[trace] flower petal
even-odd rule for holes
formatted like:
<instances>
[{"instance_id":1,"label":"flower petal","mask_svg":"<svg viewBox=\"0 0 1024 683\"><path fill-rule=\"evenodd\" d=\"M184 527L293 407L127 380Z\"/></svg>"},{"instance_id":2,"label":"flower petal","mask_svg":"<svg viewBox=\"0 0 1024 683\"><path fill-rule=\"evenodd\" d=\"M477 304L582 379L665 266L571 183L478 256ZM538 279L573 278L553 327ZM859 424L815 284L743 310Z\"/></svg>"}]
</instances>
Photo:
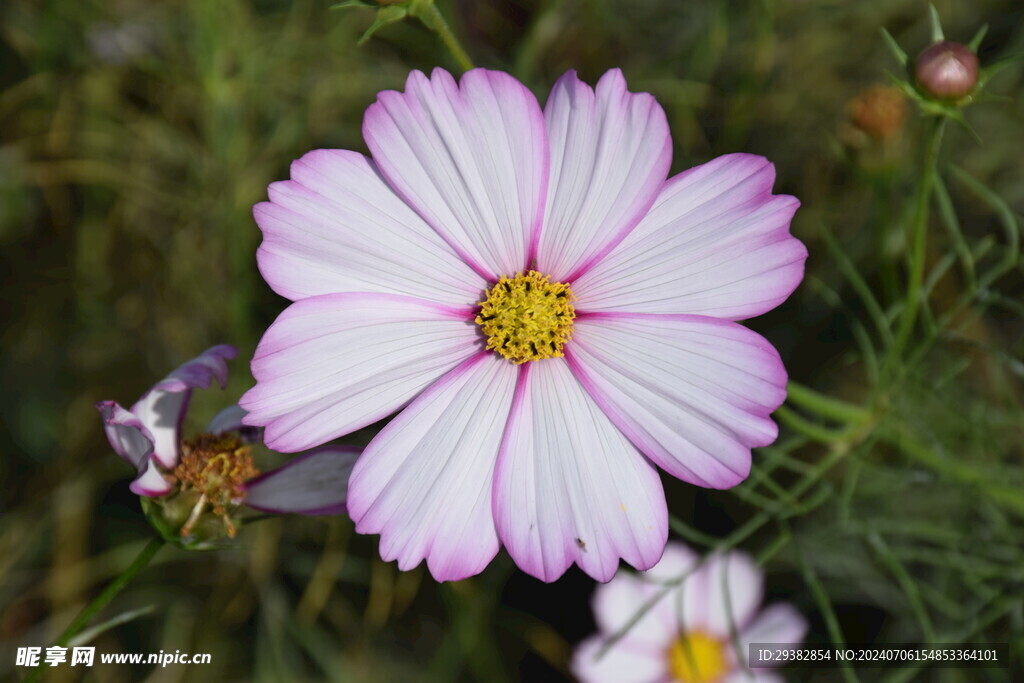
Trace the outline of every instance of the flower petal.
<instances>
[{"instance_id":1,"label":"flower petal","mask_svg":"<svg viewBox=\"0 0 1024 683\"><path fill-rule=\"evenodd\" d=\"M104 423L104 429L108 439L115 452L135 467L139 474L129 487L136 495L152 497L164 495L171 490L172 486L160 472L153 457L153 439L149 431L134 414L126 410L114 401L108 400L96 404Z\"/></svg>"},{"instance_id":2,"label":"flower petal","mask_svg":"<svg viewBox=\"0 0 1024 683\"><path fill-rule=\"evenodd\" d=\"M577 78L575 71L569 71L556 82L544 111L550 143L551 173L545 218L538 250L538 270L552 275L555 281L572 281L620 242L637 224L654 202L667 176L672 156L671 138L664 111L649 93L628 93L625 80L619 69L612 69L601 78L595 90Z\"/></svg>"},{"instance_id":3,"label":"flower petal","mask_svg":"<svg viewBox=\"0 0 1024 683\"><path fill-rule=\"evenodd\" d=\"M349 476L361 449L353 446L324 446L299 455L280 467L262 474L246 483L247 495L244 502L250 507L266 512L279 514L328 515L343 514L346 510L346 496Z\"/></svg>"},{"instance_id":4,"label":"flower petal","mask_svg":"<svg viewBox=\"0 0 1024 683\"><path fill-rule=\"evenodd\" d=\"M498 459L494 485L494 516L500 539L521 569L547 582L556 579L574 562L595 579L606 582L616 572L620 556L636 568L647 569L661 557L667 536L667 513L663 490L657 472L601 411L561 359L548 359L524 365Z\"/></svg>"},{"instance_id":5,"label":"flower petal","mask_svg":"<svg viewBox=\"0 0 1024 683\"><path fill-rule=\"evenodd\" d=\"M365 112L363 135L381 172L393 188L486 280L499 275L512 275L526 267L530 250L538 235L547 188L549 157L543 116L533 94L514 78L501 72L474 69L463 75L459 84L446 71L435 68L430 79L417 70L409 75L405 93L385 90Z\"/></svg>"},{"instance_id":6,"label":"flower petal","mask_svg":"<svg viewBox=\"0 0 1024 683\"><path fill-rule=\"evenodd\" d=\"M293 300L330 293L363 291L401 294L454 305L474 303L488 285L462 261L448 245L382 180L373 161L360 154L344 150L315 150L291 164L291 180L272 184L269 189L270 201L255 205L254 216L265 236L256 257L265 280L279 294Z\"/></svg>"},{"instance_id":7,"label":"flower petal","mask_svg":"<svg viewBox=\"0 0 1024 683\"><path fill-rule=\"evenodd\" d=\"M666 546L663 555L656 565L638 575L650 583L657 585L663 585L669 582L674 582L696 570L700 557L684 543L677 541L671 541Z\"/></svg>"},{"instance_id":8,"label":"flower petal","mask_svg":"<svg viewBox=\"0 0 1024 683\"><path fill-rule=\"evenodd\" d=\"M180 428L186 412L192 389L209 387L215 377L223 389L227 382L227 360L234 358L238 352L234 346L219 345L210 348L195 358L181 365L149 390L132 406L131 411L147 429L152 437L154 446L153 455L164 468L173 469L179 462Z\"/></svg>"},{"instance_id":9,"label":"flower petal","mask_svg":"<svg viewBox=\"0 0 1024 683\"><path fill-rule=\"evenodd\" d=\"M700 630L725 642L731 642L731 628L741 631L749 624L762 600L763 592L763 574L760 569L746 553L734 551L712 555L707 558L702 566L686 579L681 586L682 622L686 630Z\"/></svg>"},{"instance_id":10,"label":"flower petal","mask_svg":"<svg viewBox=\"0 0 1024 683\"><path fill-rule=\"evenodd\" d=\"M584 641L577 647L570 665L572 673L583 683L620 683L627 681L638 683L660 683L670 680L667 652L653 652L630 643L620 641L601 654L604 638L595 636Z\"/></svg>"},{"instance_id":11,"label":"flower petal","mask_svg":"<svg viewBox=\"0 0 1024 683\"><path fill-rule=\"evenodd\" d=\"M265 443L276 451L293 452L308 449L381 419L394 412L453 367L473 354L481 346L470 308L457 309L422 300L387 294L348 293L314 297L293 303L278 318L261 339L251 365L257 383L238 403L250 413L243 419L246 424L266 427Z\"/></svg>"},{"instance_id":12,"label":"flower petal","mask_svg":"<svg viewBox=\"0 0 1024 683\"><path fill-rule=\"evenodd\" d=\"M763 337L739 324L700 316L611 313L580 316L575 323L572 342L566 347L567 359L580 380L608 416L646 456L675 477L705 487L728 488L742 481L749 473L752 447L770 444L777 436L777 427L768 416L786 399L786 373L776 350Z\"/></svg>"},{"instance_id":13,"label":"flower petal","mask_svg":"<svg viewBox=\"0 0 1024 683\"><path fill-rule=\"evenodd\" d=\"M145 464L138 477L129 486L130 490L137 495L149 497L156 497L164 495L170 492L174 487L162 473L158 470L155 458L151 457L146 460Z\"/></svg>"},{"instance_id":14,"label":"flower petal","mask_svg":"<svg viewBox=\"0 0 1024 683\"><path fill-rule=\"evenodd\" d=\"M800 203L792 196L771 194L775 168L763 157L733 153L691 169L668 180L647 216L612 252L572 284L581 311L618 311L706 315L735 321L762 314L783 302L802 280L807 249L789 233L790 220Z\"/></svg>"},{"instance_id":15,"label":"flower petal","mask_svg":"<svg viewBox=\"0 0 1024 683\"><path fill-rule=\"evenodd\" d=\"M350 485L349 510L359 533L381 533L381 556L388 561L397 559L400 570L410 570L425 559L433 577L440 581L461 579L479 573L493 558L499 547L491 511L491 491L494 467L519 371L518 367L492 353L480 353L458 367L423 392L373 439L357 464Z\"/></svg>"},{"instance_id":16,"label":"flower petal","mask_svg":"<svg viewBox=\"0 0 1024 683\"><path fill-rule=\"evenodd\" d=\"M748 646L753 643L797 644L802 642L808 628L807 620L789 604L775 604L765 609L757 616L755 620L740 632L739 637L740 644L743 652L748 653Z\"/></svg>"},{"instance_id":17,"label":"flower petal","mask_svg":"<svg viewBox=\"0 0 1024 683\"><path fill-rule=\"evenodd\" d=\"M243 420L248 413L238 405L234 404L223 409L210 421L205 431L211 434L221 434L227 432L237 432L243 441L249 443L263 443L263 429L245 424Z\"/></svg>"},{"instance_id":18,"label":"flower petal","mask_svg":"<svg viewBox=\"0 0 1024 683\"><path fill-rule=\"evenodd\" d=\"M629 641L656 651L662 652L668 649L679 630L672 606L671 591L665 593L664 586L649 580L646 574L636 575L620 570L608 584L596 586L592 601L593 613L600 632L608 636L614 635L621 629L629 627L620 642ZM635 623L630 623L646 609ZM666 554L672 544L666 545ZM652 605L648 606L650 600L656 600Z\"/></svg>"},{"instance_id":19,"label":"flower petal","mask_svg":"<svg viewBox=\"0 0 1024 683\"><path fill-rule=\"evenodd\" d=\"M761 669L756 669L748 672L738 667L720 680L720 683L785 683L785 679L780 675L769 670Z\"/></svg>"},{"instance_id":20,"label":"flower petal","mask_svg":"<svg viewBox=\"0 0 1024 683\"><path fill-rule=\"evenodd\" d=\"M121 407L117 402L110 400L97 402L96 407L100 413L104 426L105 433L111 446L117 454L126 460L137 469L141 468L153 451L153 438L149 431L134 414Z\"/></svg>"}]
</instances>

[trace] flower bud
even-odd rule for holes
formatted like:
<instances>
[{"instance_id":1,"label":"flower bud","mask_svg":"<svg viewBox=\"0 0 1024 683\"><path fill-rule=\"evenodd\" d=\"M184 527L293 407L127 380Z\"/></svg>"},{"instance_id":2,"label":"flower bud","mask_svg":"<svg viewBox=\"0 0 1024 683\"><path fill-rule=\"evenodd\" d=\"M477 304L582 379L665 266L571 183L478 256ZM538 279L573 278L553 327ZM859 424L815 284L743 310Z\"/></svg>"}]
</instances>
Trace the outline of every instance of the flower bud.
<instances>
[{"instance_id":1,"label":"flower bud","mask_svg":"<svg viewBox=\"0 0 1024 683\"><path fill-rule=\"evenodd\" d=\"M917 58L915 65L915 76L919 85L924 92L938 99L947 100L956 100L964 97L972 92L978 79L979 63L977 56L965 45L949 41L940 41L921 52Z\"/></svg>"}]
</instances>

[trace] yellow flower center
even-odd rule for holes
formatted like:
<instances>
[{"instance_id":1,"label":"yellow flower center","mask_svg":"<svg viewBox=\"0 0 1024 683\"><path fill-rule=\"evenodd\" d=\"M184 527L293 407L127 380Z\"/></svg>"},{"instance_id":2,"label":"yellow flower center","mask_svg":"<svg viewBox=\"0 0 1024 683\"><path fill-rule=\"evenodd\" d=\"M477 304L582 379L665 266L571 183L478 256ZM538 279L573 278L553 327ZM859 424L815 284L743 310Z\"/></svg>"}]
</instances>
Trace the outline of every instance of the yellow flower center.
<instances>
[{"instance_id":1,"label":"yellow flower center","mask_svg":"<svg viewBox=\"0 0 1024 683\"><path fill-rule=\"evenodd\" d=\"M683 683L710 683L717 680L729 671L729 666L724 645L716 639L697 631L684 634L674 641L668 652L669 667L674 679Z\"/></svg>"},{"instance_id":2,"label":"yellow flower center","mask_svg":"<svg viewBox=\"0 0 1024 683\"><path fill-rule=\"evenodd\" d=\"M487 349L492 350L516 364L552 357L563 357L562 348L570 340L575 316L574 297L568 283L549 282L549 277L532 270L525 274L519 273L512 278L503 277L488 291L475 320L487 338Z\"/></svg>"},{"instance_id":3,"label":"yellow flower center","mask_svg":"<svg viewBox=\"0 0 1024 683\"><path fill-rule=\"evenodd\" d=\"M180 492L194 491L200 495L192 513L180 532L182 536L188 536L196 521L207 506L224 522L229 536L235 536L235 529L229 515L240 503L245 496L244 482L258 475L259 471L254 466L250 447L244 445L237 433L228 433L220 435L203 434L181 444L181 461L173 471L174 478L180 483Z\"/></svg>"}]
</instances>

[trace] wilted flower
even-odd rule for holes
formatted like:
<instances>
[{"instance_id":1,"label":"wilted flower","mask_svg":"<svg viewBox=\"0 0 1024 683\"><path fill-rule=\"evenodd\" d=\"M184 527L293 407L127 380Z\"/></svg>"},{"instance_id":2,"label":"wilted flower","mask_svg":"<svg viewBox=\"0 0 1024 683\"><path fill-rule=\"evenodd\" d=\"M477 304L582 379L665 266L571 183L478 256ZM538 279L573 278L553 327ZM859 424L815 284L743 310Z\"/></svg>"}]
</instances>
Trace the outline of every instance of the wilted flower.
<instances>
[{"instance_id":1,"label":"wilted flower","mask_svg":"<svg viewBox=\"0 0 1024 683\"><path fill-rule=\"evenodd\" d=\"M763 592L763 574L747 554L736 551L713 555L698 567L698 557L682 543L672 542L666 547L663 559L651 570L639 575L621 573L606 585L597 586L593 599L593 612L600 632L579 644L570 666L583 683L624 683L658 681L689 683L739 683L753 680L763 683L783 680L768 669L747 669L746 660L749 643L795 644L802 641L807 625L802 616L788 604L777 604L760 611ZM617 642L608 638L622 630L651 600L661 596ZM667 583L686 578L666 591Z\"/></svg>"},{"instance_id":2,"label":"wilted flower","mask_svg":"<svg viewBox=\"0 0 1024 683\"><path fill-rule=\"evenodd\" d=\"M935 43L920 53L915 61L914 71L917 82L923 91L939 99L946 100L958 100L970 94L977 83L979 71L979 60L972 50L966 45L950 41L941 41Z\"/></svg>"},{"instance_id":3,"label":"wilted flower","mask_svg":"<svg viewBox=\"0 0 1024 683\"><path fill-rule=\"evenodd\" d=\"M241 424L245 411L233 405L215 416L203 434L182 441L181 428L193 389L209 387L213 377L224 387L227 381L227 360L238 354L236 348L220 344L184 364L150 389L128 411L112 400L98 402L108 440L117 453L138 469L138 476L129 487L133 492L148 499L147 512L163 533L178 535L182 540L204 542L235 533L234 513L242 503L265 512L313 515L338 514L345 512L347 480L359 450L351 447L324 447L296 457L283 466L261 475L254 465L248 442L259 441L262 431Z\"/></svg>"},{"instance_id":4,"label":"wilted flower","mask_svg":"<svg viewBox=\"0 0 1024 683\"><path fill-rule=\"evenodd\" d=\"M908 106L906 97L899 89L892 86L875 85L849 101L848 109L851 122L860 130L878 140L888 139L898 134L903 126Z\"/></svg>"},{"instance_id":5,"label":"wilted flower","mask_svg":"<svg viewBox=\"0 0 1024 683\"><path fill-rule=\"evenodd\" d=\"M724 156L667 179L672 147L665 115L651 95L629 93L620 70L606 72L594 90L569 72L556 83L543 112L531 92L508 74L480 69L467 72L459 83L439 68L429 77L413 71L403 92L383 91L365 115L363 133L374 159L345 150L312 151L291 165L291 181L274 183L253 213L265 236L257 256L262 274L276 292L294 301L263 336L251 365L258 384L242 398L248 424L265 426L268 446L287 451L304 449L368 425L404 408L371 442L353 470L348 507L360 533L381 533L381 555L408 570L425 559L435 579L459 579L482 571L503 544L520 568L546 581L557 579L573 562L599 581L611 579L621 558L641 569L658 562L667 539L667 510L656 464L685 481L714 488L729 488L748 476L752 447L772 443L778 432L769 415L784 400L786 374L778 354L763 337L733 322L766 312L785 300L801 280L807 251L788 231L798 200L771 194L775 170L765 158L741 154Z\"/></svg>"}]
</instances>

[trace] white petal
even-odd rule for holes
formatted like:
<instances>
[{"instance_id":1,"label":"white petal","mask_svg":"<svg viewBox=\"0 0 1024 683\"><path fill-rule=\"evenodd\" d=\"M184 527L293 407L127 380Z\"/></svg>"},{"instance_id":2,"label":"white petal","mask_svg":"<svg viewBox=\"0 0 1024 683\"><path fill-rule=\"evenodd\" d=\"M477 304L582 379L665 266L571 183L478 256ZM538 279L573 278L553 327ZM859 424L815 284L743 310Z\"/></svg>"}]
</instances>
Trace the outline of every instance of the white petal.
<instances>
[{"instance_id":1,"label":"white petal","mask_svg":"<svg viewBox=\"0 0 1024 683\"><path fill-rule=\"evenodd\" d=\"M344 513L349 476L360 451L359 447L347 446L325 446L300 454L281 467L264 473L246 483L247 495L244 502L252 508L271 513L291 513L307 515L332 515Z\"/></svg>"},{"instance_id":2,"label":"white petal","mask_svg":"<svg viewBox=\"0 0 1024 683\"><path fill-rule=\"evenodd\" d=\"M808 628L807 620L789 604L775 604L765 609L745 628L741 631L739 639L744 654L748 653L748 646L753 643L790 644L798 644L802 642Z\"/></svg>"},{"instance_id":3,"label":"white petal","mask_svg":"<svg viewBox=\"0 0 1024 683\"><path fill-rule=\"evenodd\" d=\"M601 78L595 90L578 79L574 71L569 71L556 82L545 108L545 119L550 139L551 173L546 213L538 250L538 270L551 275L554 281L572 280L622 240L637 224L653 203L667 176L671 160L672 146L667 122L663 111L651 95L629 93L621 71L613 68Z\"/></svg>"},{"instance_id":4,"label":"white petal","mask_svg":"<svg viewBox=\"0 0 1024 683\"><path fill-rule=\"evenodd\" d=\"M512 275L525 268L539 232L547 187L548 167L548 143L542 113L532 93L508 74L480 69L467 72L458 85L446 71L435 69L430 79L417 70L409 75L405 93L386 91L379 94L377 102L367 109L362 132L374 159L389 184L482 276L491 280L497 275Z\"/></svg>"},{"instance_id":5,"label":"white petal","mask_svg":"<svg viewBox=\"0 0 1024 683\"><path fill-rule=\"evenodd\" d=\"M215 434L237 430L245 424L242 421L247 412L236 404L227 407L218 412L208 424L206 430L208 433Z\"/></svg>"},{"instance_id":6,"label":"white petal","mask_svg":"<svg viewBox=\"0 0 1024 683\"><path fill-rule=\"evenodd\" d=\"M762 336L735 323L705 317L623 313L583 315L575 322L573 337L566 351L571 367L603 410L646 456L677 478L705 487L728 488L742 481L749 472L752 447L770 444L777 437L777 427L768 416L785 400L786 372L776 351Z\"/></svg>"},{"instance_id":7,"label":"white petal","mask_svg":"<svg viewBox=\"0 0 1024 683\"><path fill-rule=\"evenodd\" d=\"M438 581L462 579L480 572L493 558L499 547L491 511L491 492L494 467L519 371L518 367L492 353L481 353L458 367L427 389L372 440L355 468L350 488L349 510L359 533L381 533L381 556L388 561L397 559L400 570L409 570L425 559L433 577Z\"/></svg>"},{"instance_id":8,"label":"white petal","mask_svg":"<svg viewBox=\"0 0 1024 683\"><path fill-rule=\"evenodd\" d=\"M457 309L430 302L394 295L357 293L318 296L293 303L278 318L259 343L251 367L258 384L238 402L247 411L246 424L266 427L266 445L283 453L308 449L381 419L398 410L432 382L477 351L481 345L471 308Z\"/></svg>"},{"instance_id":9,"label":"white petal","mask_svg":"<svg viewBox=\"0 0 1024 683\"><path fill-rule=\"evenodd\" d=\"M785 679L780 675L769 670L759 669L751 671L747 671L737 667L734 671L728 674L722 679L720 683L785 683Z\"/></svg>"},{"instance_id":10,"label":"white petal","mask_svg":"<svg viewBox=\"0 0 1024 683\"><path fill-rule=\"evenodd\" d=\"M262 275L275 291L292 300L339 292L375 292L401 294L454 305L473 304L488 285L382 180L373 162L359 153L342 150L318 150L308 153L291 165L291 181L275 183L269 187L270 201L255 205L253 214L265 237L256 255Z\"/></svg>"},{"instance_id":11,"label":"white petal","mask_svg":"<svg viewBox=\"0 0 1024 683\"><path fill-rule=\"evenodd\" d=\"M639 580L644 581L644 590L650 595L662 596L654 605L651 610L661 629L672 636L688 629L683 610L683 582L695 572L700 560L699 556L682 543L677 541L669 541L661 558L655 566L637 575Z\"/></svg>"},{"instance_id":12,"label":"white petal","mask_svg":"<svg viewBox=\"0 0 1024 683\"><path fill-rule=\"evenodd\" d=\"M654 584L662 584L679 579L693 571L699 560L699 556L681 541L670 541L666 545L662 558L652 567L638 575L648 582Z\"/></svg>"},{"instance_id":13,"label":"white petal","mask_svg":"<svg viewBox=\"0 0 1024 683\"><path fill-rule=\"evenodd\" d=\"M584 390L562 359L548 359L524 365L496 469L493 511L500 539L521 569L545 581L555 580L574 562L595 579L606 582L614 575L621 557L636 568L646 569L659 560L667 538L667 513L662 487L656 471L613 425Z\"/></svg>"},{"instance_id":14,"label":"white petal","mask_svg":"<svg viewBox=\"0 0 1024 683\"><path fill-rule=\"evenodd\" d=\"M667 651L678 632L678 619L674 618L671 596L663 587L648 579L646 573L639 575L620 570L608 583L595 588L592 603L594 616L601 633L609 636L617 633L628 625L628 629L622 639L658 652ZM633 619L638 620L630 626Z\"/></svg>"},{"instance_id":15,"label":"white petal","mask_svg":"<svg viewBox=\"0 0 1024 683\"><path fill-rule=\"evenodd\" d=\"M186 412L192 389L209 387L213 378L217 379L222 388L227 384L227 361L237 355L237 349L227 345L220 345L208 349L195 358L181 365L142 396L131 409L153 437L154 447L153 455L166 469L172 469L178 464L180 441L180 428Z\"/></svg>"},{"instance_id":16,"label":"white petal","mask_svg":"<svg viewBox=\"0 0 1024 683\"><path fill-rule=\"evenodd\" d=\"M137 469L141 468L153 451L153 439L148 430L134 414L128 411L112 400L107 400L96 403L96 408L100 412L104 427L105 433L111 446L117 454L126 460Z\"/></svg>"},{"instance_id":17,"label":"white petal","mask_svg":"<svg viewBox=\"0 0 1024 683\"><path fill-rule=\"evenodd\" d=\"M577 648L570 665L572 673L583 683L660 683L670 680L667 653L648 650L633 643L625 643L621 641L599 656L604 640L596 636L583 641Z\"/></svg>"},{"instance_id":18,"label":"white petal","mask_svg":"<svg viewBox=\"0 0 1024 683\"><path fill-rule=\"evenodd\" d=\"M684 630L700 630L725 642L731 642L732 627L739 633L749 624L763 597L763 573L747 554L737 551L709 556L703 565L684 581L681 587L683 593L680 599L683 618Z\"/></svg>"},{"instance_id":19,"label":"white petal","mask_svg":"<svg viewBox=\"0 0 1024 683\"><path fill-rule=\"evenodd\" d=\"M151 457L146 462L145 466L140 470L140 474L129 486L130 490L137 495L151 497L156 497L164 495L170 492L174 488L168 480L158 469L155 458Z\"/></svg>"},{"instance_id":20,"label":"white petal","mask_svg":"<svg viewBox=\"0 0 1024 683\"><path fill-rule=\"evenodd\" d=\"M806 248L788 233L790 221L800 202L791 196L771 194L775 168L764 158L745 154L726 155L669 179L648 214L617 248L572 284L581 311L617 311L705 315L733 320L744 319L764 313L784 301L802 279Z\"/></svg>"}]
</instances>

